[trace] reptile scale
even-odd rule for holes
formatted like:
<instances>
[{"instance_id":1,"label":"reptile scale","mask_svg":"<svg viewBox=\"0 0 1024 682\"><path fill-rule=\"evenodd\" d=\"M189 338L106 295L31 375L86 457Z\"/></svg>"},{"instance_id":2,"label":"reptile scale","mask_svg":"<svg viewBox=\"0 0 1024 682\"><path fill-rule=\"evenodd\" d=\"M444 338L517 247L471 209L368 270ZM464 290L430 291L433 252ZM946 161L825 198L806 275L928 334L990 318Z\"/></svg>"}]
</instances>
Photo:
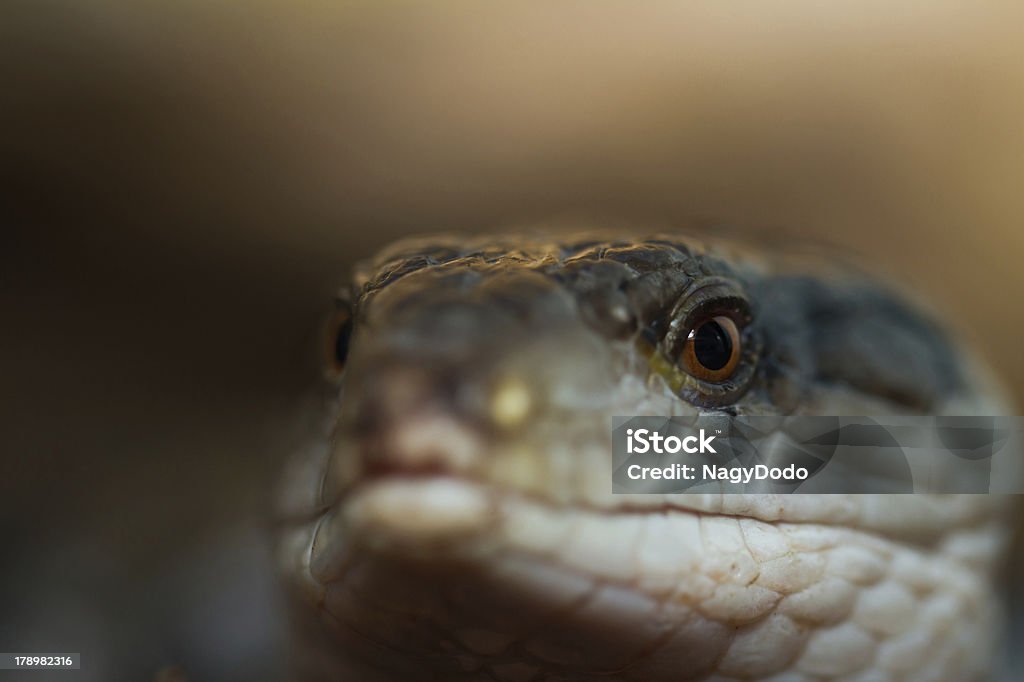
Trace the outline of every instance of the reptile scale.
<instances>
[{"instance_id":1,"label":"reptile scale","mask_svg":"<svg viewBox=\"0 0 1024 682\"><path fill-rule=\"evenodd\" d=\"M621 495L611 494L611 415L987 415L1013 412L988 370L923 309L844 264L673 234L639 238L595 233L566 236L441 237L400 242L357 269L339 297L330 332L332 413L326 437L291 462L281 495L279 561L292 593L294 675L301 681L403 682L421 680L511 682L746 680L969 681L990 679L1001 615L992 577L1008 545L1008 498L991 495Z\"/></svg>"}]
</instances>

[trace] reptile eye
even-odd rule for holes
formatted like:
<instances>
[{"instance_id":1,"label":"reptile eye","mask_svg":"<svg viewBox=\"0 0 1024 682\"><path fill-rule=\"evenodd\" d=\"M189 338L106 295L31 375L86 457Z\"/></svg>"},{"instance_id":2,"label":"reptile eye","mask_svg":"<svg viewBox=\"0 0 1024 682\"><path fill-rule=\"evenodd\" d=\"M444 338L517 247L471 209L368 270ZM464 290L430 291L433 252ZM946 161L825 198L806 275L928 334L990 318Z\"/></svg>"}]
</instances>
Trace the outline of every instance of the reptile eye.
<instances>
[{"instance_id":1,"label":"reptile eye","mask_svg":"<svg viewBox=\"0 0 1024 682\"><path fill-rule=\"evenodd\" d=\"M668 314L661 318L663 326L651 325L646 331L646 339L654 339L655 345L647 355L652 369L666 381L668 387L680 398L696 406L716 408L736 403L752 385L756 374L761 347L760 335L754 325L754 311L736 282L728 278L711 276L696 282L680 296Z\"/></svg>"},{"instance_id":2,"label":"reptile eye","mask_svg":"<svg viewBox=\"0 0 1024 682\"><path fill-rule=\"evenodd\" d=\"M730 378L736 369L742 354L740 334L735 322L727 316L714 316L698 323L688 334L682 352L682 362L686 371L696 378L711 382L721 382Z\"/></svg>"},{"instance_id":3,"label":"reptile eye","mask_svg":"<svg viewBox=\"0 0 1024 682\"><path fill-rule=\"evenodd\" d=\"M328 376L337 377L343 371L349 350L350 339L353 327L353 317L350 309L346 308L337 311L329 322L325 348L328 372Z\"/></svg>"}]
</instances>

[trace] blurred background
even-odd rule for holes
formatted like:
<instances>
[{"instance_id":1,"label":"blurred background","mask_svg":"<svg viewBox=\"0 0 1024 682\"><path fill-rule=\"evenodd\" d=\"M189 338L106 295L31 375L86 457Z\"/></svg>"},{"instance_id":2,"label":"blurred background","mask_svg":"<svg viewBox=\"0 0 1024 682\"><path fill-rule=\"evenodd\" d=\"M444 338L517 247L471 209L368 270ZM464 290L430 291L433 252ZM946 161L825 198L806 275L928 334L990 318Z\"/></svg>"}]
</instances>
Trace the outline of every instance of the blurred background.
<instances>
[{"instance_id":1,"label":"blurred background","mask_svg":"<svg viewBox=\"0 0 1024 682\"><path fill-rule=\"evenodd\" d=\"M283 623L265 541L268 500L283 457L302 440L302 408L319 375L310 351L331 295L353 262L403 234L443 231L486 231L567 214L658 225L721 224L780 240L807 239L835 244L924 294L966 334L1024 400L1023 307L1024 43L1019 40L1024 7L1012 3L754 2L379 3L375 2L8 0L0 8L0 302L0 541L0 650L83 653L84 669L52 680L145 680L165 665L182 664L196 681L283 679ZM1018 613L1022 589L1009 580ZM1009 577L1024 575L1019 557Z\"/></svg>"}]
</instances>

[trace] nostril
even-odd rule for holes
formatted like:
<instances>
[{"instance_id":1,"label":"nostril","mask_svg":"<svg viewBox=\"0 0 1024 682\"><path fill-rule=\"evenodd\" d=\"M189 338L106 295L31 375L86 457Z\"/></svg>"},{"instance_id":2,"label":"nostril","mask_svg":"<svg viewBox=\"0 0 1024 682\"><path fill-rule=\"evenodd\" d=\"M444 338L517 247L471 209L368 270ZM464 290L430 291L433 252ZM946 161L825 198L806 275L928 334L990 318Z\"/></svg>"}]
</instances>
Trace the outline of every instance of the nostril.
<instances>
[{"instance_id":1,"label":"nostril","mask_svg":"<svg viewBox=\"0 0 1024 682\"><path fill-rule=\"evenodd\" d=\"M357 436L365 440L377 440L394 431L395 427L413 415L426 409L441 409L441 398L438 394L436 383L425 370L417 367L402 366L377 369L362 376L353 390L359 397L354 403L351 423Z\"/></svg>"},{"instance_id":2,"label":"nostril","mask_svg":"<svg viewBox=\"0 0 1024 682\"><path fill-rule=\"evenodd\" d=\"M364 409L378 413L387 419L395 419L416 409L422 407L424 403L430 400L435 392L435 384L425 371L418 368L405 367L382 370L369 377L364 390Z\"/></svg>"},{"instance_id":3,"label":"nostril","mask_svg":"<svg viewBox=\"0 0 1024 682\"><path fill-rule=\"evenodd\" d=\"M401 465L394 461L390 461L386 458L370 458L364 462L363 475L367 479L391 477L416 478L427 478L435 476L442 476L451 475L451 471L441 461L423 462L417 465Z\"/></svg>"}]
</instances>

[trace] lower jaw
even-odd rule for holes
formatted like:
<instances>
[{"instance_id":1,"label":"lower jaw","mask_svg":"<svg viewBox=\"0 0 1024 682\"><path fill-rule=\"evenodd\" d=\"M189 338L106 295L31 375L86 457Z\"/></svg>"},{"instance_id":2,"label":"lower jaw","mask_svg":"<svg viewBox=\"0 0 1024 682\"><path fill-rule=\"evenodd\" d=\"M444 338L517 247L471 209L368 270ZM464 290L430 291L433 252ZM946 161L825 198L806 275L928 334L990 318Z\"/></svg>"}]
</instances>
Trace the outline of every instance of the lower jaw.
<instances>
[{"instance_id":1,"label":"lower jaw","mask_svg":"<svg viewBox=\"0 0 1024 682\"><path fill-rule=\"evenodd\" d=\"M951 675L972 673L985 664L977 656L990 634L991 594L984 578L936 550L902 545L866 532L809 523L772 522L669 508L621 514L600 510L556 506L459 478L373 480L356 489L337 512L351 536L345 571L327 583L322 607L350 655L405 680L426 679L425 668L444 679L501 679L508 670L549 675L546 679L670 680L697 679L710 674L767 676L799 664L807 667L835 665L843 646L866 648L859 655L870 663L890 641L895 649L906 631L916 631L930 646L948 647L964 660L948 666ZM941 601L976 641L972 646L919 615ZM849 635L852 644L830 645L823 637L849 625L866 636ZM941 597L942 585L957 584L953 597ZM752 656L761 668L742 669ZM680 660L693 675L680 677Z\"/></svg>"}]
</instances>

